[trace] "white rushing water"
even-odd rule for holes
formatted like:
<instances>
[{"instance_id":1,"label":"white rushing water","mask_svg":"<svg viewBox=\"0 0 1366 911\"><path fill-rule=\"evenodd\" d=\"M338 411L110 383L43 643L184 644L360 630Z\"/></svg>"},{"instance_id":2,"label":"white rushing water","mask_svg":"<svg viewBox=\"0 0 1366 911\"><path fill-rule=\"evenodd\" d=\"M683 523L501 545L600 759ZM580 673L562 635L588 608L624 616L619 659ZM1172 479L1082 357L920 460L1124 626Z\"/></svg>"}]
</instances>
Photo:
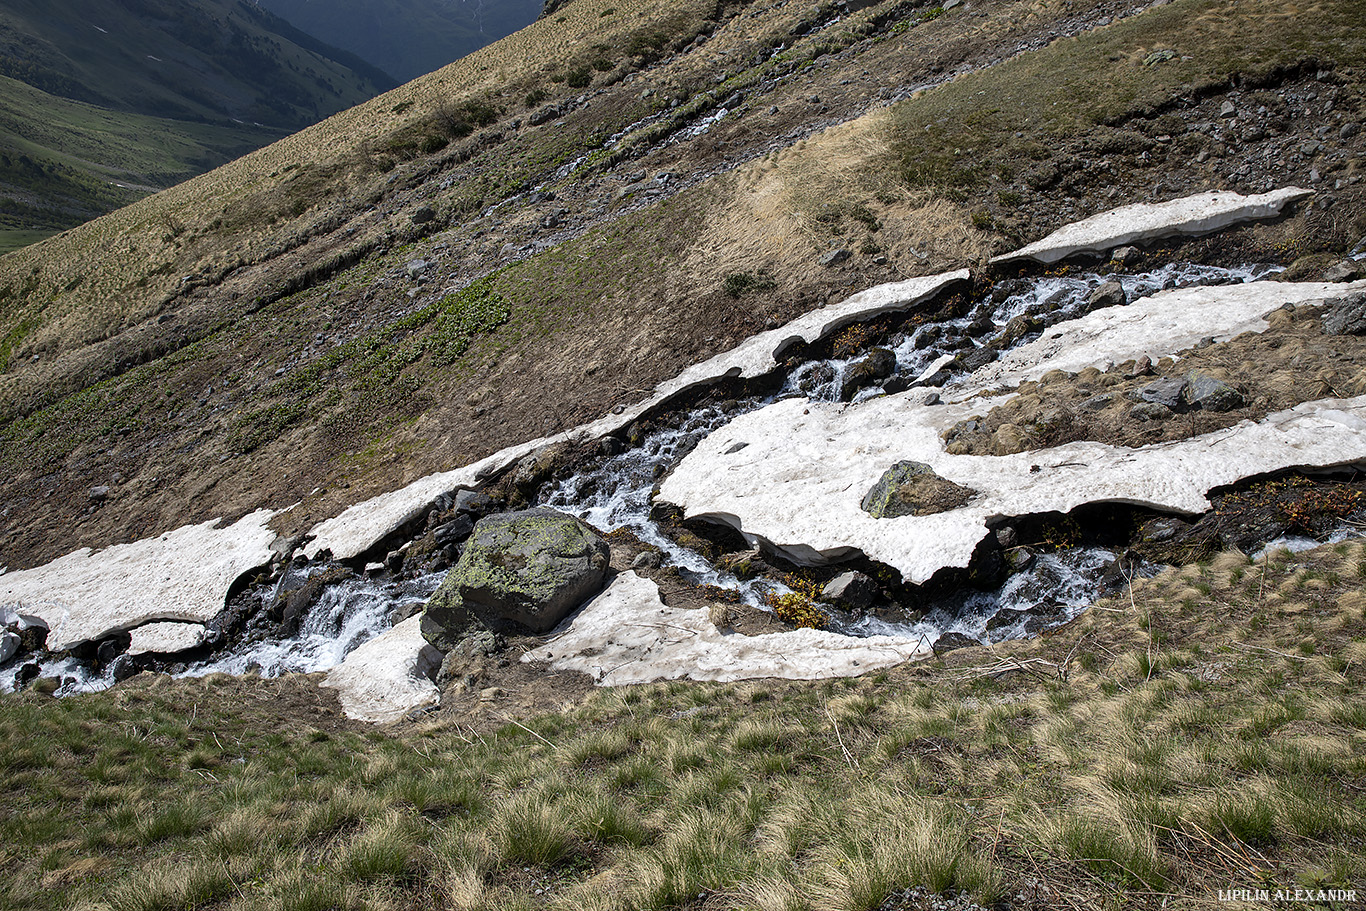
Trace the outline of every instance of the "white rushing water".
<instances>
[{"instance_id":1,"label":"white rushing water","mask_svg":"<svg viewBox=\"0 0 1366 911\"><path fill-rule=\"evenodd\" d=\"M225 652L211 660L193 665L184 671L183 676L202 676L217 672L240 675L254 672L266 677L275 677L285 673L307 673L328 670L338 665L351 651L390 628L396 615L419 608L430 598L444 577L444 573L433 573L400 582L383 582L367 579L350 579L327 586L301 619L298 633L292 637L276 640L265 639Z\"/></svg>"}]
</instances>

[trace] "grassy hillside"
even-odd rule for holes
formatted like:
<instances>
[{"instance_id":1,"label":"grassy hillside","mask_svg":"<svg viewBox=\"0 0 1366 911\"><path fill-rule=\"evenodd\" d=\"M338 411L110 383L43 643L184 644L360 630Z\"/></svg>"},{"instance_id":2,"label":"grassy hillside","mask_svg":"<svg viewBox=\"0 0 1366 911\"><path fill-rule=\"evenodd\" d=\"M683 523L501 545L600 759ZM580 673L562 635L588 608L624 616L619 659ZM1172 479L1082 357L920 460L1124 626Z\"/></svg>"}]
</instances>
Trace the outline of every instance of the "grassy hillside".
<instances>
[{"instance_id":1,"label":"grassy hillside","mask_svg":"<svg viewBox=\"0 0 1366 911\"><path fill-rule=\"evenodd\" d=\"M314 0L266 0L262 5L291 23L334 46L348 50L404 82L430 72L527 25L539 16L543 5L537 0L502 0L498 2L464 2L460 0L387 0L381 4L370 0L341 0L325 3Z\"/></svg>"},{"instance_id":2,"label":"grassy hillside","mask_svg":"<svg viewBox=\"0 0 1366 911\"><path fill-rule=\"evenodd\" d=\"M0 77L0 236L0 249L4 252L40 238L32 232L55 233L231 160L279 137L280 132L241 125L189 123L115 111L50 95L13 79Z\"/></svg>"},{"instance_id":3,"label":"grassy hillside","mask_svg":"<svg viewBox=\"0 0 1366 911\"><path fill-rule=\"evenodd\" d=\"M394 85L390 78L357 58L322 44L254 5L218 0L172 3L144 0L98 3L81 0L56 5L19 0L0 10L0 75L5 88L0 105L0 240L6 250L31 231L67 228L219 165Z\"/></svg>"},{"instance_id":4,"label":"grassy hillside","mask_svg":"<svg viewBox=\"0 0 1366 911\"><path fill-rule=\"evenodd\" d=\"M104 694L53 701L35 694L9 699L0 720L1 896L12 907L146 909L201 907L252 909L447 907L457 909L919 909L940 892L964 892L985 906L1031 909L1209 907L1222 889L1359 890L1364 880L1366 714L1361 703L1366 614L1360 588L1366 554L1358 544L1252 563L1239 553L1143 582L1042 641L965 652L863 678L812 683L661 684L592 693L561 677L545 684L451 693L439 714L387 731L365 730L340 719L332 698L305 678L179 680L145 675ZM1343 909L1360 905L1324 899L1311 907Z\"/></svg>"}]
</instances>

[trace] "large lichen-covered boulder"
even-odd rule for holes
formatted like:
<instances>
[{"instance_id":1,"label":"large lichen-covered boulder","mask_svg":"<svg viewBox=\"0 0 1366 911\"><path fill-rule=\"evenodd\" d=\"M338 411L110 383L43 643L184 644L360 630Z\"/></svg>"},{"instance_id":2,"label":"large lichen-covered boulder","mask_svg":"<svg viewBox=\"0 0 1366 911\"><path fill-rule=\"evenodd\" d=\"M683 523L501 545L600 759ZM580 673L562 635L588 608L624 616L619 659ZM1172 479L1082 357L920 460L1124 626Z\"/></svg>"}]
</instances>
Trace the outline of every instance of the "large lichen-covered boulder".
<instances>
[{"instance_id":1,"label":"large lichen-covered boulder","mask_svg":"<svg viewBox=\"0 0 1366 911\"><path fill-rule=\"evenodd\" d=\"M428 603L422 619L422 633L429 642L446 652L476 623L498 631L527 630L538 634L550 631L571 611L602 589L610 556L609 545L578 518L550 509L540 508L488 516L478 521L460 559Z\"/></svg>"},{"instance_id":2,"label":"large lichen-covered boulder","mask_svg":"<svg viewBox=\"0 0 1366 911\"><path fill-rule=\"evenodd\" d=\"M929 515L954 509L966 505L978 492L941 477L926 463L904 460L896 463L885 472L863 498L861 508L876 518L888 518Z\"/></svg>"}]
</instances>

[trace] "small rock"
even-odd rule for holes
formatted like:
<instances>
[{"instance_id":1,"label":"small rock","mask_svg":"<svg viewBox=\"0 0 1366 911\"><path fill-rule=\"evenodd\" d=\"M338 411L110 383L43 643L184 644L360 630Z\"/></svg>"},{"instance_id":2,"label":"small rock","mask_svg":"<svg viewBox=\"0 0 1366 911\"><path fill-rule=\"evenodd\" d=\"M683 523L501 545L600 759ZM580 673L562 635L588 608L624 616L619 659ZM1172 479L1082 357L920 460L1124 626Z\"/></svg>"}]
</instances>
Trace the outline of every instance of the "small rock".
<instances>
[{"instance_id":1,"label":"small rock","mask_svg":"<svg viewBox=\"0 0 1366 911\"><path fill-rule=\"evenodd\" d=\"M930 515L955 509L970 501L979 492L939 476L928 464L903 459L885 471L863 498L859 506L875 518L891 518L914 515Z\"/></svg>"},{"instance_id":2,"label":"small rock","mask_svg":"<svg viewBox=\"0 0 1366 911\"><path fill-rule=\"evenodd\" d=\"M965 634L956 632L949 632L936 639L932 646L932 650L936 656L958 649L970 647L978 647L982 644L977 640Z\"/></svg>"},{"instance_id":3,"label":"small rock","mask_svg":"<svg viewBox=\"0 0 1366 911\"><path fill-rule=\"evenodd\" d=\"M421 205L411 214L411 220L413 224L424 224L433 220L436 214L434 209L430 206L426 205Z\"/></svg>"},{"instance_id":4,"label":"small rock","mask_svg":"<svg viewBox=\"0 0 1366 911\"><path fill-rule=\"evenodd\" d=\"M1103 283L1093 290L1088 297L1086 304L1088 312L1093 310L1116 306L1123 306L1126 302L1126 297L1122 285L1117 281L1111 280Z\"/></svg>"},{"instance_id":5,"label":"small rock","mask_svg":"<svg viewBox=\"0 0 1366 911\"><path fill-rule=\"evenodd\" d=\"M868 576L862 573L850 571L838 575L825 585L822 590L822 596L834 603L858 610L866 608L871 604L877 592L876 583Z\"/></svg>"},{"instance_id":6,"label":"small rock","mask_svg":"<svg viewBox=\"0 0 1366 911\"><path fill-rule=\"evenodd\" d=\"M90 488L88 494L88 498L92 501L98 502L103 501L107 498L110 492L110 488L107 484Z\"/></svg>"},{"instance_id":7,"label":"small rock","mask_svg":"<svg viewBox=\"0 0 1366 911\"><path fill-rule=\"evenodd\" d=\"M857 391L892 375L896 367L896 357L894 352L887 348L877 347L870 350L865 357L847 368L841 381L841 400L849 401Z\"/></svg>"},{"instance_id":8,"label":"small rock","mask_svg":"<svg viewBox=\"0 0 1366 911\"><path fill-rule=\"evenodd\" d=\"M829 251L819 258L819 264L824 267L833 267L847 261L852 255L848 249L842 248L837 248Z\"/></svg>"},{"instance_id":9,"label":"small rock","mask_svg":"<svg viewBox=\"0 0 1366 911\"><path fill-rule=\"evenodd\" d=\"M1242 407L1246 404L1246 399L1237 389L1225 382L1209 376L1192 371L1187 376L1182 395L1183 401L1190 406L1208 411L1223 412Z\"/></svg>"},{"instance_id":10,"label":"small rock","mask_svg":"<svg viewBox=\"0 0 1366 911\"><path fill-rule=\"evenodd\" d=\"M397 572L401 570L404 560L404 555L398 551L391 551L386 556L384 560L384 566L391 572Z\"/></svg>"},{"instance_id":11,"label":"small rock","mask_svg":"<svg viewBox=\"0 0 1366 911\"><path fill-rule=\"evenodd\" d=\"M502 696L506 695L506 691L499 687L494 686L486 688L480 691L479 698L481 702L491 702Z\"/></svg>"},{"instance_id":12,"label":"small rock","mask_svg":"<svg viewBox=\"0 0 1366 911\"><path fill-rule=\"evenodd\" d=\"M973 372L994 361L1000 357L1000 352L994 348L983 346L972 350L960 357L964 369L968 372Z\"/></svg>"},{"instance_id":13,"label":"small rock","mask_svg":"<svg viewBox=\"0 0 1366 911\"><path fill-rule=\"evenodd\" d=\"M1353 281L1361 277L1363 272L1361 264L1354 260L1348 259L1333 265L1324 270L1321 280L1331 282L1346 282Z\"/></svg>"},{"instance_id":14,"label":"small rock","mask_svg":"<svg viewBox=\"0 0 1366 911\"><path fill-rule=\"evenodd\" d=\"M409 278L415 280L421 277L427 269L429 264L424 259L418 259L409 262L406 268L407 274Z\"/></svg>"},{"instance_id":15,"label":"small rock","mask_svg":"<svg viewBox=\"0 0 1366 911\"><path fill-rule=\"evenodd\" d=\"M1115 249L1112 253L1112 260L1122 265L1128 265L1138 260L1141 256L1140 250L1132 246L1123 246Z\"/></svg>"},{"instance_id":16,"label":"small rock","mask_svg":"<svg viewBox=\"0 0 1366 911\"><path fill-rule=\"evenodd\" d=\"M1225 100L1221 105L1218 116L1222 118L1231 118L1236 117L1237 113L1236 108L1232 101Z\"/></svg>"},{"instance_id":17,"label":"small rock","mask_svg":"<svg viewBox=\"0 0 1366 911\"><path fill-rule=\"evenodd\" d=\"M1144 402L1133 407L1130 411L1130 417L1140 421L1164 420L1173 414L1173 410L1159 403L1151 402Z\"/></svg>"},{"instance_id":18,"label":"small rock","mask_svg":"<svg viewBox=\"0 0 1366 911\"><path fill-rule=\"evenodd\" d=\"M458 513L456 518L437 527L434 532L434 540L439 547L443 547L465 540L473 532L474 520L468 513Z\"/></svg>"},{"instance_id":19,"label":"small rock","mask_svg":"<svg viewBox=\"0 0 1366 911\"><path fill-rule=\"evenodd\" d=\"M1325 333L1329 335L1366 335L1366 292L1358 292L1328 302L1322 320Z\"/></svg>"},{"instance_id":20,"label":"small rock","mask_svg":"<svg viewBox=\"0 0 1366 911\"><path fill-rule=\"evenodd\" d=\"M1023 546L1014 546L1003 551L1003 558L1010 572L1015 573L1026 571L1033 566L1037 558L1037 554L1033 549Z\"/></svg>"},{"instance_id":21,"label":"small rock","mask_svg":"<svg viewBox=\"0 0 1366 911\"><path fill-rule=\"evenodd\" d=\"M22 688L41 674L41 669L39 664L35 662L27 662L21 666L14 676L15 684L16 688Z\"/></svg>"},{"instance_id":22,"label":"small rock","mask_svg":"<svg viewBox=\"0 0 1366 911\"><path fill-rule=\"evenodd\" d=\"M1184 378L1161 378L1141 388L1137 393L1138 397L1142 402L1159 404L1173 410L1177 409L1182 403L1182 398L1187 382Z\"/></svg>"},{"instance_id":23,"label":"small rock","mask_svg":"<svg viewBox=\"0 0 1366 911\"><path fill-rule=\"evenodd\" d=\"M1361 132L1361 128L1359 124L1355 122L1348 122L1343 124L1339 131L1339 137L1344 140L1351 139Z\"/></svg>"},{"instance_id":24,"label":"small rock","mask_svg":"<svg viewBox=\"0 0 1366 911\"><path fill-rule=\"evenodd\" d=\"M1079 407L1083 410L1092 412L1104 410L1107 407L1114 401L1114 395L1111 393L1102 393L1091 397L1081 402Z\"/></svg>"},{"instance_id":25,"label":"small rock","mask_svg":"<svg viewBox=\"0 0 1366 911\"><path fill-rule=\"evenodd\" d=\"M486 494L477 490L462 489L456 493L454 501L454 509L458 512L478 517L488 514L496 508L495 502Z\"/></svg>"},{"instance_id":26,"label":"small rock","mask_svg":"<svg viewBox=\"0 0 1366 911\"><path fill-rule=\"evenodd\" d=\"M662 557L661 553L657 551L647 550L636 554L631 563L632 569L640 569L647 570L658 569L662 564Z\"/></svg>"}]
</instances>

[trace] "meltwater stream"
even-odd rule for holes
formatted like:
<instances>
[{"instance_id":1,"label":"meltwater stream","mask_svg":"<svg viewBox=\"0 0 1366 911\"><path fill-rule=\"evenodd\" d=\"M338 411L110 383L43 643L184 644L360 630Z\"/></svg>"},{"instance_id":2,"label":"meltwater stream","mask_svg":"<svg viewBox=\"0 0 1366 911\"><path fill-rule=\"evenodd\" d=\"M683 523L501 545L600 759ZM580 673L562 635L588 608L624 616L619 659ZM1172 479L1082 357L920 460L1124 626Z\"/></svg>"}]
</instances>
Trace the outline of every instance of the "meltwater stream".
<instances>
[{"instance_id":1,"label":"meltwater stream","mask_svg":"<svg viewBox=\"0 0 1366 911\"><path fill-rule=\"evenodd\" d=\"M805 363L788 373L778 391L665 417L662 426L626 450L542 492L540 502L580 517L603 532L626 528L661 551L664 561L693 582L736 590L745 602L759 606L765 593L787 591L773 579L741 580L666 536L650 517L651 496L656 483L706 436L739 415L782 399L803 396L816 401L863 400L909 384L952 355L960 358L1002 336L1011 320L1029 314L1046 327L1086 313L1095 290L1108 280L1120 283L1128 301L1165 289L1256 281L1279 271L1271 266L1224 268L1175 263L1144 273L1103 275L1091 273L1004 280L958 320L907 326L882 344L896 355L893 372L851 393L844 381L850 367L868 355L866 349L848 357ZM267 624L248 629L237 643L198 663L170 667L182 675L309 672L331 669L351 651L425 604L445 574L435 571L412 579L352 577L327 586L300 620L297 634L283 639L266 634ZM1040 555L1027 570L1014 574L994 592L964 591L941 600L915 623L895 623L869 616L834 616L833 628L853 636L889 634L934 640L949 632L986 642L1035 634L1042 628L1069 620L1095 599L1101 574L1115 557L1107 550L1091 548ZM113 683L109 669L98 675L73 658L42 662L40 674L64 680L60 693L103 688ZM274 602L280 581L248 594L264 607ZM0 690L13 686L13 672L0 669ZM963 374L939 380L950 388L967 378ZM1014 339L1017 345L1035 336Z\"/></svg>"}]
</instances>

